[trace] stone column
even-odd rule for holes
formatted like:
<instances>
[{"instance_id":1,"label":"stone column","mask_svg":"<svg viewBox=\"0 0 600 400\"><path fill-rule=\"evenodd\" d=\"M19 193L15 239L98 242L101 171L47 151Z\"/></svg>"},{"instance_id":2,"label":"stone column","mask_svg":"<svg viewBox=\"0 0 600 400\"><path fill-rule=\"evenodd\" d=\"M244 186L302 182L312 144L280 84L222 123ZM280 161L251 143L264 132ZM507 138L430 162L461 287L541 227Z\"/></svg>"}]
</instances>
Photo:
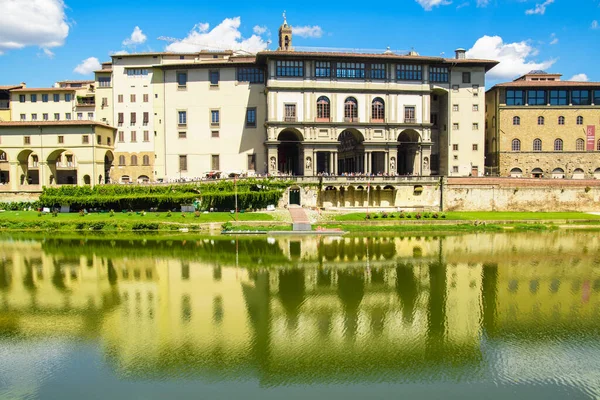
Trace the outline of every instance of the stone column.
<instances>
[{"instance_id":1,"label":"stone column","mask_svg":"<svg viewBox=\"0 0 600 400\"><path fill-rule=\"evenodd\" d=\"M363 173L366 173L367 171L368 158L368 154L366 150L364 153L364 158L362 168Z\"/></svg>"},{"instance_id":2,"label":"stone column","mask_svg":"<svg viewBox=\"0 0 600 400\"><path fill-rule=\"evenodd\" d=\"M389 173L389 153L387 150L384 154L384 173Z\"/></svg>"},{"instance_id":3,"label":"stone column","mask_svg":"<svg viewBox=\"0 0 600 400\"><path fill-rule=\"evenodd\" d=\"M334 163L333 164L333 168L332 170L333 174L337 176L338 174L338 155L337 151L334 151L333 153L332 151Z\"/></svg>"},{"instance_id":4,"label":"stone column","mask_svg":"<svg viewBox=\"0 0 600 400\"><path fill-rule=\"evenodd\" d=\"M10 161L9 164L9 176L10 190L13 191L17 191L20 184L19 163L18 161Z\"/></svg>"}]
</instances>

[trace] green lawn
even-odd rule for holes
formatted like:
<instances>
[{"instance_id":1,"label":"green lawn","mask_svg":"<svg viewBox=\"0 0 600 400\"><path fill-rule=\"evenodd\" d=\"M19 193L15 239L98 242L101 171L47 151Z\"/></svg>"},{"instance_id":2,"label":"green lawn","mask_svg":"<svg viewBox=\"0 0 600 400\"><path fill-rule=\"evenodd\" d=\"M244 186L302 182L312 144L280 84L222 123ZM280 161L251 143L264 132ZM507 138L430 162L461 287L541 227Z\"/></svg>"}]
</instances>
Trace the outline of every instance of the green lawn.
<instances>
[{"instance_id":1,"label":"green lawn","mask_svg":"<svg viewBox=\"0 0 600 400\"><path fill-rule=\"evenodd\" d=\"M24 222L31 221L46 220L54 222L96 222L100 221L111 222L148 222L146 223L161 222L194 223L225 222L232 222L236 220L234 214L223 212L214 212L206 214L201 213L197 218L193 213L184 213L185 217L179 212L173 212L169 218L166 212L155 213L147 212L144 216L133 211L131 214L127 213L115 212L112 218L109 213L90 213L82 217L77 213L59 213L56 218L49 214L39 216L37 211L6 211L0 213L0 221L20 221ZM265 213L256 213L238 213L238 221L273 221L272 215Z\"/></svg>"},{"instance_id":2,"label":"green lawn","mask_svg":"<svg viewBox=\"0 0 600 400\"><path fill-rule=\"evenodd\" d=\"M511 220L515 221L526 220L600 220L600 215L596 215L580 212L447 212L439 214L446 214L445 220L476 220L480 221L501 220ZM356 221L364 221L367 213L349 213L335 216L334 220L339 222ZM388 214L393 214L397 217L391 221L402 221L406 219L397 219L398 212L388 212ZM390 221L390 219L383 219L373 219L370 221ZM421 219L425 221L438 221L432 218L430 219ZM406 220L415 220L413 218ZM373 215L377 213L369 213Z\"/></svg>"}]
</instances>

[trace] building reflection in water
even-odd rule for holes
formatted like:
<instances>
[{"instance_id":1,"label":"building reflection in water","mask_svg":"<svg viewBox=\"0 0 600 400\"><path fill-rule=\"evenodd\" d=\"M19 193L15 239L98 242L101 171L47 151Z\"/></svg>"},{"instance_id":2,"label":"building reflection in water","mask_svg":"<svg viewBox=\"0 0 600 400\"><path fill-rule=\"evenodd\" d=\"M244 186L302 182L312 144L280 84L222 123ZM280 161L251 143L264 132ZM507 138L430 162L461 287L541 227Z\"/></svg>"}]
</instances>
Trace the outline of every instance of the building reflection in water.
<instances>
[{"instance_id":1,"label":"building reflection in water","mask_svg":"<svg viewBox=\"0 0 600 400\"><path fill-rule=\"evenodd\" d=\"M443 373L445 379L475 379L489 372L494 351L484 343L502 343L507 340L525 343L539 337L567 338L576 335L599 339L600 245L594 234L575 233L568 236L550 233L533 236L490 234L449 237L315 238L265 240L220 238L190 240L102 240L4 240L0 252L0 334L43 341L46 336L97 339L111 366L121 377L195 375L215 379L254 377L267 386L297 382L381 380L398 381L426 381Z\"/></svg>"}]
</instances>

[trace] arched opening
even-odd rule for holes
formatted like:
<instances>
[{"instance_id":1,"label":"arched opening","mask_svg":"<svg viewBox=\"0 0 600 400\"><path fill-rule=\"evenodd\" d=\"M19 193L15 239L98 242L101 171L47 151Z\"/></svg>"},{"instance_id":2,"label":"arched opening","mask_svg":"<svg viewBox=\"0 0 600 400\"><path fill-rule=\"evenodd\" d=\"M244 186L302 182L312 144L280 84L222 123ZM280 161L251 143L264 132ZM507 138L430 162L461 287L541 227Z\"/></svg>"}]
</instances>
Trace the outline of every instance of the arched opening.
<instances>
[{"instance_id":1,"label":"arched opening","mask_svg":"<svg viewBox=\"0 0 600 400\"><path fill-rule=\"evenodd\" d=\"M374 122L384 122L385 116L385 109L384 102L381 98L377 97L372 102L372 106L371 121Z\"/></svg>"},{"instance_id":2,"label":"arched opening","mask_svg":"<svg viewBox=\"0 0 600 400\"><path fill-rule=\"evenodd\" d=\"M344 121L347 122L358 122L358 111L357 100L353 97L347 97L344 103Z\"/></svg>"},{"instance_id":3,"label":"arched opening","mask_svg":"<svg viewBox=\"0 0 600 400\"><path fill-rule=\"evenodd\" d=\"M364 166L364 137L358 130L350 129L342 132L338 137L338 142L339 142L337 150L338 164L338 174L347 174L360 173L365 171Z\"/></svg>"},{"instance_id":4,"label":"arched opening","mask_svg":"<svg viewBox=\"0 0 600 400\"><path fill-rule=\"evenodd\" d=\"M110 183L110 173L113 166L114 160L114 155L112 151L107 151L104 157L104 179L105 179L104 183ZM99 179L99 183L101 183L101 179Z\"/></svg>"},{"instance_id":5,"label":"arched opening","mask_svg":"<svg viewBox=\"0 0 600 400\"><path fill-rule=\"evenodd\" d=\"M22 150L17 157L19 164L20 171L19 172L21 175L21 185L40 185L39 157L33 151L29 150Z\"/></svg>"},{"instance_id":6,"label":"arched opening","mask_svg":"<svg viewBox=\"0 0 600 400\"><path fill-rule=\"evenodd\" d=\"M594 174L594 179L600 179L600 168L596 168L594 171L593 176Z\"/></svg>"},{"instance_id":7,"label":"arched opening","mask_svg":"<svg viewBox=\"0 0 600 400\"><path fill-rule=\"evenodd\" d=\"M122 177L121 175L120 182L123 183L130 183L130 177L127 175L123 175Z\"/></svg>"},{"instance_id":8,"label":"arched opening","mask_svg":"<svg viewBox=\"0 0 600 400\"><path fill-rule=\"evenodd\" d=\"M583 179L585 178L585 174L583 169L579 168L576 168L573 172L572 180L573 179Z\"/></svg>"},{"instance_id":9,"label":"arched opening","mask_svg":"<svg viewBox=\"0 0 600 400\"><path fill-rule=\"evenodd\" d=\"M329 98L325 96L322 96L317 99L317 122L329 122L330 120L330 102Z\"/></svg>"},{"instance_id":10,"label":"arched opening","mask_svg":"<svg viewBox=\"0 0 600 400\"><path fill-rule=\"evenodd\" d=\"M522 171L520 168L516 167L516 168L511 169L510 174L511 177L516 178L521 178L522 176Z\"/></svg>"},{"instance_id":11,"label":"arched opening","mask_svg":"<svg viewBox=\"0 0 600 400\"><path fill-rule=\"evenodd\" d=\"M137 179L137 183L149 183L150 181L149 177L145 175L140 175Z\"/></svg>"},{"instance_id":12,"label":"arched opening","mask_svg":"<svg viewBox=\"0 0 600 400\"><path fill-rule=\"evenodd\" d=\"M47 159L47 164L54 178L54 184L63 185L76 185L78 181L78 176L77 161L75 155L69 151L62 149L52 152Z\"/></svg>"},{"instance_id":13,"label":"arched opening","mask_svg":"<svg viewBox=\"0 0 600 400\"><path fill-rule=\"evenodd\" d=\"M91 179L89 175L84 175L83 179L84 185L90 185L91 183Z\"/></svg>"},{"instance_id":14,"label":"arched opening","mask_svg":"<svg viewBox=\"0 0 600 400\"><path fill-rule=\"evenodd\" d=\"M299 132L291 130L285 130L279 134L278 139L279 143L278 148L278 172L293 175L298 175L302 172L301 169L303 154L301 142L303 141L303 137Z\"/></svg>"},{"instance_id":15,"label":"arched opening","mask_svg":"<svg viewBox=\"0 0 600 400\"><path fill-rule=\"evenodd\" d=\"M543 176L543 170L539 168L534 168L533 170L532 168L531 174L533 178L542 178Z\"/></svg>"},{"instance_id":16,"label":"arched opening","mask_svg":"<svg viewBox=\"0 0 600 400\"><path fill-rule=\"evenodd\" d=\"M398 137L398 175L413 175L421 173L420 164L417 159L417 155L420 149L420 136L415 130L404 130Z\"/></svg>"},{"instance_id":17,"label":"arched opening","mask_svg":"<svg viewBox=\"0 0 600 400\"><path fill-rule=\"evenodd\" d=\"M555 168L552 172L552 178L555 179L562 179L565 177L565 173L563 169L561 168Z\"/></svg>"},{"instance_id":18,"label":"arched opening","mask_svg":"<svg viewBox=\"0 0 600 400\"><path fill-rule=\"evenodd\" d=\"M0 185L7 185L10 181L10 173L9 162L8 157L6 152L2 150L0 150Z\"/></svg>"},{"instance_id":19,"label":"arched opening","mask_svg":"<svg viewBox=\"0 0 600 400\"><path fill-rule=\"evenodd\" d=\"M289 204L292 205L301 205L300 187L296 186L292 186L289 191Z\"/></svg>"}]
</instances>

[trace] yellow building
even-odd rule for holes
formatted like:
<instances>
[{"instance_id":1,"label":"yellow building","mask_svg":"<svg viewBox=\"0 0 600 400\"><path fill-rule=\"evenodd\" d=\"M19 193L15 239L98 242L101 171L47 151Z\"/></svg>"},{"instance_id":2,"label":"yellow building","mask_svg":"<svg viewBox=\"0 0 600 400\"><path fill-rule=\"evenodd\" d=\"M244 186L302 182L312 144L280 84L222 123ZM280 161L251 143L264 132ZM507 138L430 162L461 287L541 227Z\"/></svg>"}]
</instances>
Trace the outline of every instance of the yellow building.
<instances>
[{"instance_id":1,"label":"yellow building","mask_svg":"<svg viewBox=\"0 0 600 400\"><path fill-rule=\"evenodd\" d=\"M113 159L115 129L107 125L92 121L41 121L29 122L14 121L0 123L0 191L40 191L43 186L67 184L80 185L93 185L104 182L109 174Z\"/></svg>"},{"instance_id":2,"label":"yellow building","mask_svg":"<svg viewBox=\"0 0 600 400\"><path fill-rule=\"evenodd\" d=\"M16 89L20 89L25 85L10 85L6 86L0 86L0 122L12 121L11 106L10 108L11 102L11 98L10 91Z\"/></svg>"},{"instance_id":3,"label":"yellow building","mask_svg":"<svg viewBox=\"0 0 600 400\"><path fill-rule=\"evenodd\" d=\"M547 178L600 179L600 141L595 132L600 132L600 82L580 82L560 81L561 74L551 74L540 71L533 71L513 81L496 85L486 92L486 165L489 173L502 176Z\"/></svg>"}]
</instances>

